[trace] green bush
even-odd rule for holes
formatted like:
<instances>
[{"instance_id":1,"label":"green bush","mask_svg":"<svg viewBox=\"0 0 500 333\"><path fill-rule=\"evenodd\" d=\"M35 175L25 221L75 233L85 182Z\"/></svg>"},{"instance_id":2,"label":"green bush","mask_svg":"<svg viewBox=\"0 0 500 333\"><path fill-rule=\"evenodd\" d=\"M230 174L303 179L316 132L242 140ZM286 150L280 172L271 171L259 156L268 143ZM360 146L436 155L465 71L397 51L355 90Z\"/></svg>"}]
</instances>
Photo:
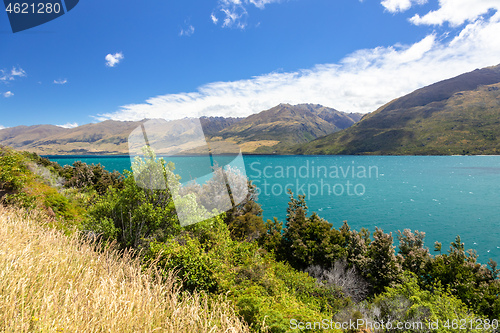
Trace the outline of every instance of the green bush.
<instances>
[{"instance_id":1,"label":"green bush","mask_svg":"<svg viewBox=\"0 0 500 333\"><path fill-rule=\"evenodd\" d=\"M439 322L439 328L432 331L441 332L460 332L464 331L457 328L453 329L452 325L445 327L447 322L451 324L455 321L464 321L468 323L484 319L470 311L462 301L452 294L438 283L433 286L432 291L422 290L419 286L417 276L410 272L405 272L402 283L393 288L389 288L383 293L375 298L372 304L380 309L380 314L377 319L382 319L403 322L423 322L428 327L429 323ZM483 330L483 332L491 332L494 330ZM413 332L411 329L404 332Z\"/></svg>"},{"instance_id":2,"label":"green bush","mask_svg":"<svg viewBox=\"0 0 500 333\"><path fill-rule=\"evenodd\" d=\"M491 319L500 318L500 282L497 276L496 262L490 260L490 269L483 265L477 262L477 254L472 250L465 251L465 247L458 235L455 241L451 243L448 253L435 256L433 259L428 261L425 267L425 273L422 278L422 285L429 289L434 283L439 282L446 286L456 296L464 302L467 302L471 308L481 314L487 315Z\"/></svg>"},{"instance_id":3,"label":"green bush","mask_svg":"<svg viewBox=\"0 0 500 333\"><path fill-rule=\"evenodd\" d=\"M0 151L0 190L12 193L17 192L23 189L29 179L29 171L26 165L26 161L21 154L16 153L6 148L2 148Z\"/></svg>"},{"instance_id":4,"label":"green bush","mask_svg":"<svg viewBox=\"0 0 500 333\"><path fill-rule=\"evenodd\" d=\"M225 294L234 302L240 315L257 331L263 331L266 326L270 332L288 332L291 319L306 321L319 321L323 318L328 318L349 302L338 289L320 285L306 273L296 271L289 264L276 261L272 255L261 250L256 242L236 241L231 238L229 228L224 222L224 215L210 221L184 228L178 236L172 236L167 242L152 242L146 257L148 261L156 261L160 267L166 271L176 269L185 289L206 291L212 294Z\"/></svg>"},{"instance_id":5,"label":"green bush","mask_svg":"<svg viewBox=\"0 0 500 333\"><path fill-rule=\"evenodd\" d=\"M109 187L120 188L123 186L123 177L118 171L111 172L107 171L101 164L93 165L95 164L88 165L80 161L76 161L72 166L66 166L60 171L61 175L66 179L65 187L72 187L82 189L90 189L94 190L101 195L105 193Z\"/></svg>"},{"instance_id":6,"label":"green bush","mask_svg":"<svg viewBox=\"0 0 500 333\"><path fill-rule=\"evenodd\" d=\"M115 240L123 248L138 248L144 241L153 239L166 240L170 235L178 233L180 229L179 222L175 213L175 208L170 196L167 191L156 191L139 188L136 184L133 177L129 174L125 180L121 189L111 188L102 196L97 198L88 211L88 217L84 224L84 229L95 232L101 235L103 239L111 241Z\"/></svg>"},{"instance_id":7,"label":"green bush","mask_svg":"<svg viewBox=\"0 0 500 333\"><path fill-rule=\"evenodd\" d=\"M5 204L18 206L27 209L39 209L45 212L52 220L52 224L58 228L68 232L73 232L79 225L84 214L83 209L77 202L67 197L56 188L46 179L55 179L60 176L53 170L57 169L56 164L41 158L38 155L30 153L21 153L5 148L0 148L0 200Z\"/></svg>"}]
</instances>

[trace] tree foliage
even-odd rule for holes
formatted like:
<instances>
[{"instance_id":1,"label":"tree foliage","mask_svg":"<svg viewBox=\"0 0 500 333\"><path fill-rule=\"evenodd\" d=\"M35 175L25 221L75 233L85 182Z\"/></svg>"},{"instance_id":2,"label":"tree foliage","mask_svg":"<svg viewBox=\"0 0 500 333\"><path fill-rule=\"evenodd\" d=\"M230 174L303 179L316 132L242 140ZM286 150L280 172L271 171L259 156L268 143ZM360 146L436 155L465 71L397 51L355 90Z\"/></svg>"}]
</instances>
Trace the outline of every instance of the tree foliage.
<instances>
[{"instance_id":1,"label":"tree foliage","mask_svg":"<svg viewBox=\"0 0 500 333\"><path fill-rule=\"evenodd\" d=\"M109 187L115 187L119 188L123 186L123 177L118 171L111 172L107 171L101 164L93 164L89 165L80 161L73 162L73 165L64 167L60 172L61 174L66 180L65 187L72 187L82 189L92 189L101 195L105 193Z\"/></svg>"}]
</instances>

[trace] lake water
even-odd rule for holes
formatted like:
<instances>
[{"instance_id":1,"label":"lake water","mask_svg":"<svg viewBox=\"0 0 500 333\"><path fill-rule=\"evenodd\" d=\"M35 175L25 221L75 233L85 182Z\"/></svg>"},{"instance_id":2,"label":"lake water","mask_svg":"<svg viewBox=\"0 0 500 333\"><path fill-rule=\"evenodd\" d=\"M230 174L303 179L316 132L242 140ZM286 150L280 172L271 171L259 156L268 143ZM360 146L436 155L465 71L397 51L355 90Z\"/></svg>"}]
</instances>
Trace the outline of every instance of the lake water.
<instances>
[{"instance_id":1,"label":"lake water","mask_svg":"<svg viewBox=\"0 0 500 333\"><path fill-rule=\"evenodd\" d=\"M288 200L286 189L290 188L295 193L306 194L310 212L314 211L338 228L345 219L353 229L367 228L372 232L376 226L388 233L407 228L426 232L426 244L432 251L435 240L442 242L444 252L456 236L460 235L466 247L476 249L479 255L479 261L485 263L491 258L500 262L500 156L308 156L244 156L247 176L259 187L259 202L264 210L264 218L271 218L275 216L284 222ZM130 169L130 157L50 156L51 160L67 166L77 160L89 163L102 163L109 171ZM196 157L179 157L174 160L178 173L186 180L196 177L185 170L193 170L199 163Z\"/></svg>"}]
</instances>

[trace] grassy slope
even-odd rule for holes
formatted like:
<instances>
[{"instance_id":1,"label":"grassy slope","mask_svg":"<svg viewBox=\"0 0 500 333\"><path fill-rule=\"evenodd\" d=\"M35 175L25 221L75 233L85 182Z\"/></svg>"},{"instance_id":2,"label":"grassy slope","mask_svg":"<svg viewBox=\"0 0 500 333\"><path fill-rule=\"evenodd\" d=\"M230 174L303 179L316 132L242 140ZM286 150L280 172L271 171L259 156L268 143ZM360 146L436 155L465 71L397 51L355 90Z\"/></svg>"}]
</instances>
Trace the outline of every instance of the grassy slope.
<instances>
[{"instance_id":1,"label":"grassy slope","mask_svg":"<svg viewBox=\"0 0 500 333\"><path fill-rule=\"evenodd\" d=\"M358 123L348 129L319 139L296 148L295 152L303 154L440 154L444 155L457 154L500 154L500 79L500 65L464 74L458 77L440 82L418 90L413 93L388 103L375 112L367 115Z\"/></svg>"},{"instance_id":2,"label":"grassy slope","mask_svg":"<svg viewBox=\"0 0 500 333\"><path fill-rule=\"evenodd\" d=\"M69 237L40 225L40 216L0 206L0 296L0 330L4 332L100 332L244 332L249 331L235 315L232 308L225 302L209 304L197 295L179 294L179 288L171 275L159 283L161 278L152 271L143 272L140 263L126 254L122 256L113 251L98 252L93 244L82 242L75 236Z\"/></svg>"},{"instance_id":3,"label":"grassy slope","mask_svg":"<svg viewBox=\"0 0 500 333\"><path fill-rule=\"evenodd\" d=\"M221 299L214 301L197 294L179 294L180 289L171 271L163 272L161 276L151 269L144 271L139 259L133 259L129 253L119 253L113 250L100 251L95 244L83 240L78 232L85 210L85 195L60 187L62 180L54 172L54 166L45 162L35 155L16 152L0 145L0 332L149 332L153 331L172 332L249 332L248 328L239 320L232 307ZM5 203L11 204L7 209Z\"/></svg>"}]
</instances>

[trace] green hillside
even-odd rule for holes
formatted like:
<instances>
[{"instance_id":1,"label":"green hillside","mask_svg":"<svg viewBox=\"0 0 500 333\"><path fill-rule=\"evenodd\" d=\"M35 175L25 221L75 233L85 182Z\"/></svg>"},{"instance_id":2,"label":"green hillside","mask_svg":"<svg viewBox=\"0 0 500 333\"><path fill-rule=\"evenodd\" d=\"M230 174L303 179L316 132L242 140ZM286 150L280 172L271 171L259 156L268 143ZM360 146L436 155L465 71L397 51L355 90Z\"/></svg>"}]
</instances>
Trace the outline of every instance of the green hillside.
<instances>
[{"instance_id":1,"label":"green hillside","mask_svg":"<svg viewBox=\"0 0 500 333\"><path fill-rule=\"evenodd\" d=\"M392 101L366 116L352 127L340 132L323 137L295 148L294 152L300 154L361 154L404 155L409 154L424 155L483 154L500 154L500 65L473 71L420 89L412 93Z\"/></svg>"}]
</instances>

